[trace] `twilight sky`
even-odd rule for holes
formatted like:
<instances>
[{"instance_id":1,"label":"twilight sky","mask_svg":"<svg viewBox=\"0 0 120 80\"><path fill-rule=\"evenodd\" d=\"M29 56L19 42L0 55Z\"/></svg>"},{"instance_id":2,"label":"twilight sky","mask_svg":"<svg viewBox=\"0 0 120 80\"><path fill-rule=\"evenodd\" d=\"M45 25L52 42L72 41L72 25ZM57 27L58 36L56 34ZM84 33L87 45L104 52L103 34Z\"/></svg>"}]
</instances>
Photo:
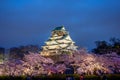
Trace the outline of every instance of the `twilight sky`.
<instances>
[{"instance_id":1,"label":"twilight sky","mask_svg":"<svg viewBox=\"0 0 120 80\"><path fill-rule=\"evenodd\" d=\"M70 34L72 39L76 42L76 45L90 49L94 48L95 46L94 41L101 40L109 40L109 38L114 37L120 38L120 0L0 0L0 46L3 47L7 48L14 47L22 45L34 44L39 45L44 45L44 43L50 36L51 30L52 30L56 27L63 25L65 26L66 30L68 30Z\"/></svg>"}]
</instances>

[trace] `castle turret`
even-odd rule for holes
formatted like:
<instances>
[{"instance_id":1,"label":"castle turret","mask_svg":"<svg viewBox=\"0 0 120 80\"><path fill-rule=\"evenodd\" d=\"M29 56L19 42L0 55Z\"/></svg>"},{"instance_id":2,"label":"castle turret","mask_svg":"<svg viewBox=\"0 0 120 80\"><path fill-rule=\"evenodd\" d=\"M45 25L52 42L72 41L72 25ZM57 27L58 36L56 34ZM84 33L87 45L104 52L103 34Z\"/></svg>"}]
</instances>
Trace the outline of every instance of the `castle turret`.
<instances>
[{"instance_id":1,"label":"castle turret","mask_svg":"<svg viewBox=\"0 0 120 80\"><path fill-rule=\"evenodd\" d=\"M63 53L73 53L71 52L77 50L77 46L75 46L75 42L71 39L69 34L62 25L61 27L57 27L53 30L52 31L50 38L46 41L44 46L42 46L42 48L41 55L44 56L50 56L59 55Z\"/></svg>"}]
</instances>

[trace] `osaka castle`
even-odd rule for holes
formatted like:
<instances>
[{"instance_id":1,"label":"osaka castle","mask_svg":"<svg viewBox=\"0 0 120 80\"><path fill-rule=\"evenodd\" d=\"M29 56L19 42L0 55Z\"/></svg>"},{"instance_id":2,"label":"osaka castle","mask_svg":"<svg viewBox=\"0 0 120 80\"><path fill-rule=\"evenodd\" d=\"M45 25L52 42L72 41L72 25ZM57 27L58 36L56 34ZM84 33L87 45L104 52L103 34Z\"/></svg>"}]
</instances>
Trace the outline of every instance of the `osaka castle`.
<instances>
[{"instance_id":1,"label":"osaka castle","mask_svg":"<svg viewBox=\"0 0 120 80\"><path fill-rule=\"evenodd\" d=\"M62 27L56 27L56 28L52 30L50 38L46 41L44 46L42 46L42 51L39 53L43 56L51 56L63 54L68 54L66 53L70 54L74 52L73 51L77 50L77 46L75 46L75 43L71 38L69 34L66 30L64 26L60 26Z\"/></svg>"}]
</instances>

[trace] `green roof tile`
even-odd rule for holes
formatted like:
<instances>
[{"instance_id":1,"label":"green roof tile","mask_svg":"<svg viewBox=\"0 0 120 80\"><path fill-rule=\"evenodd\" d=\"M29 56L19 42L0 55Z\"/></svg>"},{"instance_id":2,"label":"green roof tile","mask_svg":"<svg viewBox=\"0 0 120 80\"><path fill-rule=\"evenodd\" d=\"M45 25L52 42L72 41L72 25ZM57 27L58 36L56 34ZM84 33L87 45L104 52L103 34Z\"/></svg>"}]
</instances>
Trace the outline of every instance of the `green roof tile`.
<instances>
[{"instance_id":1,"label":"green roof tile","mask_svg":"<svg viewBox=\"0 0 120 80\"><path fill-rule=\"evenodd\" d=\"M57 30L61 30L65 27L63 26L59 27L56 27L53 31Z\"/></svg>"}]
</instances>

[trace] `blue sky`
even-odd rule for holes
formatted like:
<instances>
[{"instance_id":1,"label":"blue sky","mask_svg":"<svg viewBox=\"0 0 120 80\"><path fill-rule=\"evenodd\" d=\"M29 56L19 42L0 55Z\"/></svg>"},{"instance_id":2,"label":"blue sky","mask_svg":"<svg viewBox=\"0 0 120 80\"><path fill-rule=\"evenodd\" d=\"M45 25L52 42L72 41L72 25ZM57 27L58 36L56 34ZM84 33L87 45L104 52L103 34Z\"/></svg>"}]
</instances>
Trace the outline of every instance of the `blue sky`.
<instances>
[{"instance_id":1,"label":"blue sky","mask_svg":"<svg viewBox=\"0 0 120 80\"><path fill-rule=\"evenodd\" d=\"M16 46L25 45L31 44L44 45L44 43L50 36L51 30L52 30L56 27L63 25L65 26L65 27L69 32L72 38L76 43L76 45L90 49L94 48L95 46L94 41L101 40L109 40L109 38L114 37L120 38L120 0L0 0L0 46L3 47L8 48Z\"/></svg>"}]
</instances>

